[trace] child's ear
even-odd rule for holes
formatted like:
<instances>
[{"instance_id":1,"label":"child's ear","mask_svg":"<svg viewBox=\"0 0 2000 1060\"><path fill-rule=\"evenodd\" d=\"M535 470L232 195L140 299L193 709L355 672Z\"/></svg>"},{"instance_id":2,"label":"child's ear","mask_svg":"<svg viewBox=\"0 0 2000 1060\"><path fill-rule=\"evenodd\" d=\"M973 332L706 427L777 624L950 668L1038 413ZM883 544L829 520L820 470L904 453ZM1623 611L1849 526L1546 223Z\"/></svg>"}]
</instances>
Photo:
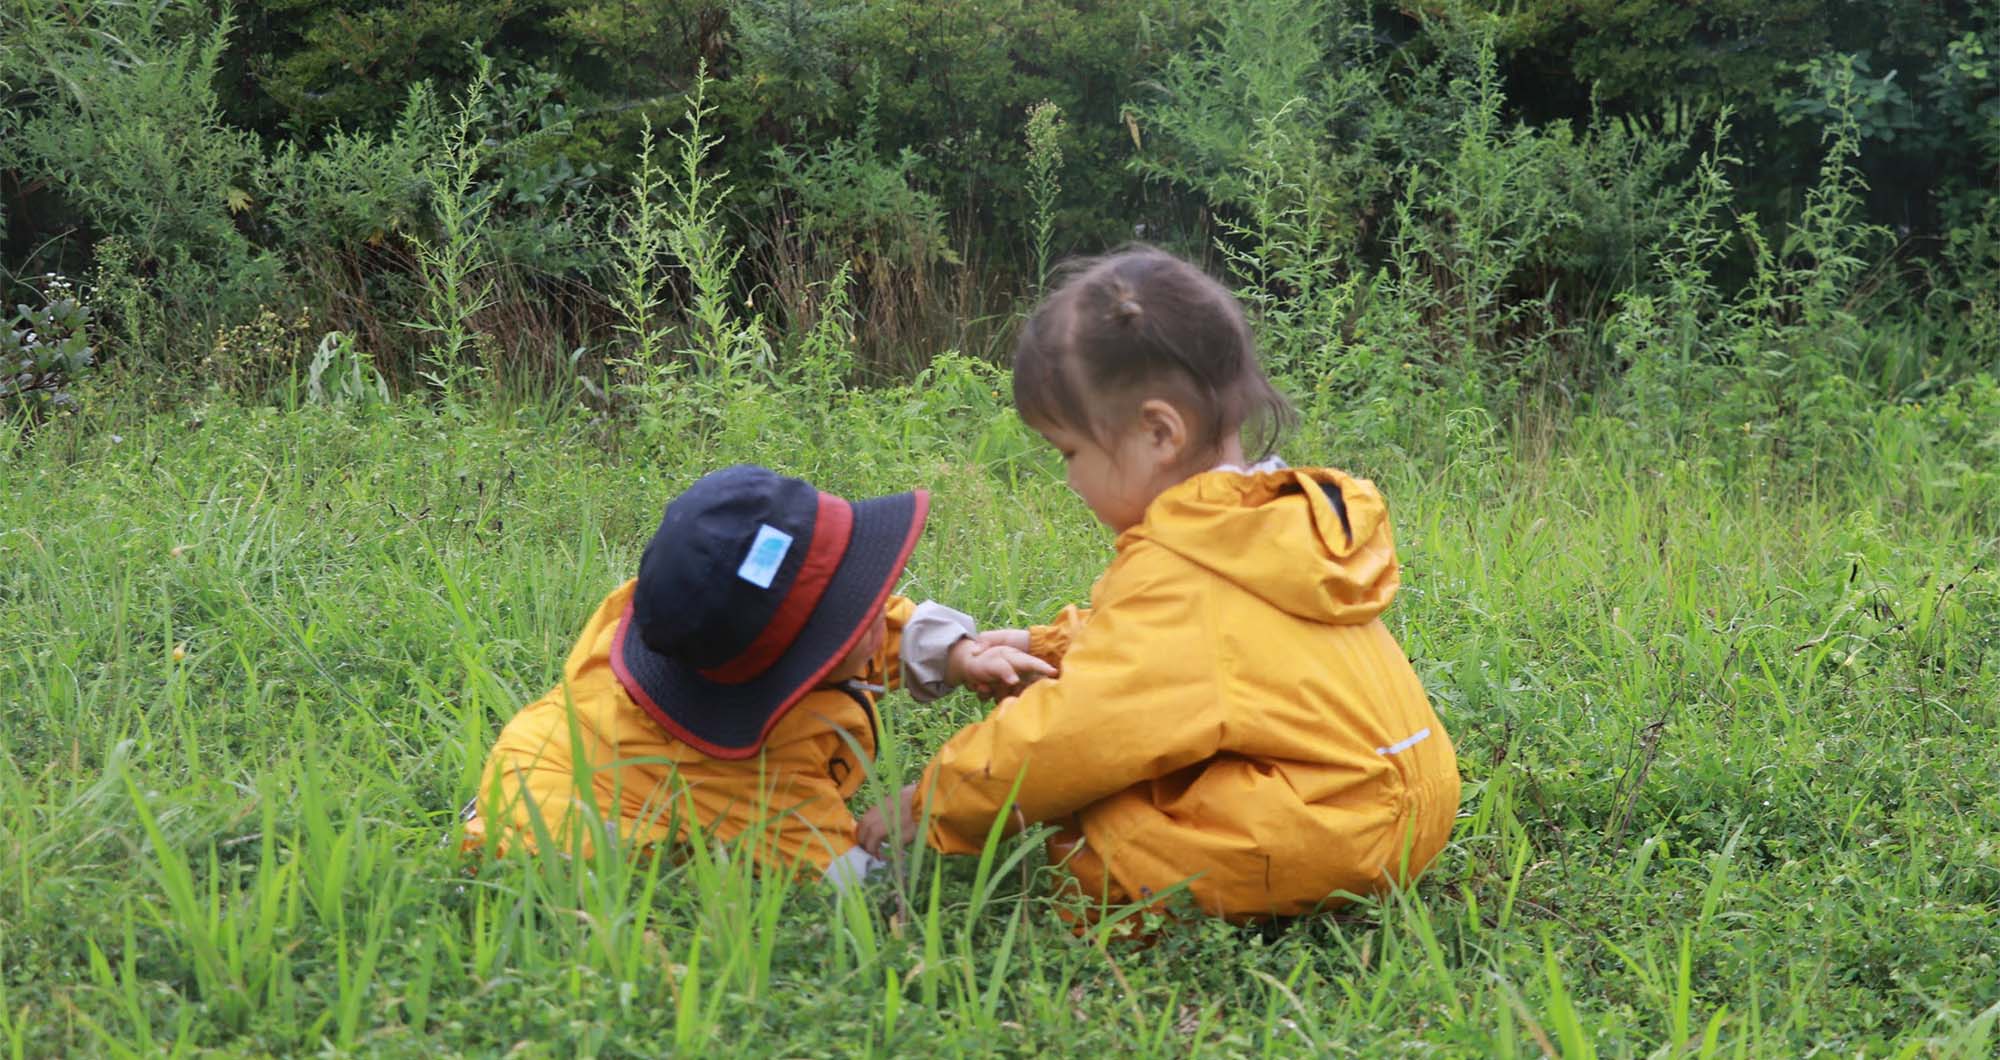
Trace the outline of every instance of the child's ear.
<instances>
[{"instance_id":1,"label":"child's ear","mask_svg":"<svg viewBox=\"0 0 2000 1060\"><path fill-rule=\"evenodd\" d=\"M1139 410L1139 422L1151 447L1170 465L1178 462L1185 453L1190 439L1187 421L1178 408L1165 400L1154 398L1143 402Z\"/></svg>"}]
</instances>

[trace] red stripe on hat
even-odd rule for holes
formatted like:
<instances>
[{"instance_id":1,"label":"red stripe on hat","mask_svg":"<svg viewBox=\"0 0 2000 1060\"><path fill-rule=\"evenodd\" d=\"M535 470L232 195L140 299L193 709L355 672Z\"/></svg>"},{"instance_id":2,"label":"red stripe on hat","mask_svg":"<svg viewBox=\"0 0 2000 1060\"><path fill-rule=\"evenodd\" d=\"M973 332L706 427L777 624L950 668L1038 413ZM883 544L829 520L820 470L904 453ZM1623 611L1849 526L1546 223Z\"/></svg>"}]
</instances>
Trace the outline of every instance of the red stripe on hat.
<instances>
[{"instance_id":1,"label":"red stripe on hat","mask_svg":"<svg viewBox=\"0 0 2000 1060\"><path fill-rule=\"evenodd\" d=\"M702 678L722 684L738 684L760 675L783 656L813 613L844 556L852 533L853 515L851 507L842 499L823 492L818 494L818 508L808 552L779 607L761 633L738 656L709 669L697 671Z\"/></svg>"},{"instance_id":2,"label":"red stripe on hat","mask_svg":"<svg viewBox=\"0 0 2000 1060\"><path fill-rule=\"evenodd\" d=\"M767 719L757 738L757 747L761 747L770 732L799 699L818 685L833 668L853 649L876 619L881 616L891 590L900 577L927 521L930 498L928 490L913 490L914 509L913 516L888 577L876 590L874 598L862 620L845 639L833 655L781 701L784 705ZM755 750L724 754L719 757L736 758L747 757Z\"/></svg>"}]
</instances>

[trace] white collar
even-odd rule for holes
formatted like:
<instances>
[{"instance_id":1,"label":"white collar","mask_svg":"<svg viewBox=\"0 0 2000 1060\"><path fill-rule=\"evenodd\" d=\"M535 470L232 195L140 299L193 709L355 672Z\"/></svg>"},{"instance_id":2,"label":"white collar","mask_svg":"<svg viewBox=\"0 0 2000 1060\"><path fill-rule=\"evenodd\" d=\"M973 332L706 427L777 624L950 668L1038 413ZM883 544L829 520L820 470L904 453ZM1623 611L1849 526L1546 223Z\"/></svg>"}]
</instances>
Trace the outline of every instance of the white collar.
<instances>
[{"instance_id":1,"label":"white collar","mask_svg":"<svg viewBox=\"0 0 2000 1060\"><path fill-rule=\"evenodd\" d=\"M1250 474L1270 472L1286 469L1287 465L1282 459L1276 456L1271 456L1247 468L1233 463L1226 463L1218 465L1210 470L1217 471L1226 471L1241 474Z\"/></svg>"}]
</instances>

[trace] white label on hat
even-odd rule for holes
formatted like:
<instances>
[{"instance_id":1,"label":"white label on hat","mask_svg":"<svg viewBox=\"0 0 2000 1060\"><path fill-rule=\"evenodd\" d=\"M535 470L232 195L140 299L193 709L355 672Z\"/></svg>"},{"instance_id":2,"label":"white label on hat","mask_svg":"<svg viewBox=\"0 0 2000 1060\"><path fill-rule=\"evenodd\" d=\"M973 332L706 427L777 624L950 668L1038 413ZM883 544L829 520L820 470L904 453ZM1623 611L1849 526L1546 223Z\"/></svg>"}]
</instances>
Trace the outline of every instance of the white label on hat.
<instances>
[{"instance_id":1,"label":"white label on hat","mask_svg":"<svg viewBox=\"0 0 2000 1060\"><path fill-rule=\"evenodd\" d=\"M770 587L794 540L792 536L767 524L761 524L757 536L737 573L740 578L761 588Z\"/></svg>"}]
</instances>

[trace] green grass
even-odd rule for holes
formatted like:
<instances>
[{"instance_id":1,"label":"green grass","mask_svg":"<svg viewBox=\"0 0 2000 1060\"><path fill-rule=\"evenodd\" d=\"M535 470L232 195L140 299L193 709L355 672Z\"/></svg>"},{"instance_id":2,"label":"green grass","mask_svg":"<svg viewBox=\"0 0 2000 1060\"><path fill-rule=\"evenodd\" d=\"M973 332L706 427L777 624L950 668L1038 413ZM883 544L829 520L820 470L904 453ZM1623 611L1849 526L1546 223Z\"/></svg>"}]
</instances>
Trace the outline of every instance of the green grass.
<instances>
[{"instance_id":1,"label":"green grass","mask_svg":"<svg viewBox=\"0 0 2000 1060\"><path fill-rule=\"evenodd\" d=\"M1805 480L1747 458L1655 455L1613 424L1578 424L1536 456L1476 447L1405 452L1341 440L1339 414L1320 412L1287 455L1348 466L1383 484L1397 524L1406 585L1390 616L1461 748L1466 798L1452 847L1416 889L1272 936L1195 923L1140 951L1070 934L1055 918L1037 848L1003 840L988 863L919 858L899 883L842 901L815 886L752 877L741 858L462 861L452 831L493 732L552 680L583 616L632 567L665 499L705 470L741 459L765 462L853 496L927 485L936 504L906 585L1000 624L1033 620L1086 595L1109 543L1005 408L1000 380L950 360L924 386L816 401L753 390L685 413L650 445L568 413L208 408L147 412L116 404L0 451L0 1056L345 1053L394 1055L959 1054L1649 1056L1992 1055L2000 994L2000 562L2000 495L1907 417L1887 417L1838 480ZM963 695L923 709L897 696L884 709L894 740L875 790L896 784L980 705Z\"/></svg>"}]
</instances>

